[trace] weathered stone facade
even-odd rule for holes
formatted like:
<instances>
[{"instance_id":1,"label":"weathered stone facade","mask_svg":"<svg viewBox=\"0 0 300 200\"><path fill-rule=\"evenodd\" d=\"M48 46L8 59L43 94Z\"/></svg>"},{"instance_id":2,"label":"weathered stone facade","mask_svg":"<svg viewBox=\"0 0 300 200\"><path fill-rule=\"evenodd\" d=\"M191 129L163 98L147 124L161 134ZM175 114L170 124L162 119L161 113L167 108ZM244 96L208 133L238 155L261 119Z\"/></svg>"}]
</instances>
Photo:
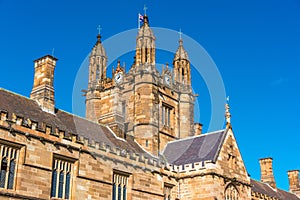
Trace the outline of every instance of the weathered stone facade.
<instances>
[{"instance_id":1,"label":"weathered stone facade","mask_svg":"<svg viewBox=\"0 0 300 200\"><path fill-rule=\"evenodd\" d=\"M101 59L106 60L106 53L100 41L100 35L90 55L89 80L89 87L86 93L86 108L87 118L96 122L108 125L119 137L125 137L125 134L134 136L137 142L144 148L156 156L162 151L167 142L194 135L194 101L195 97L191 88L191 74L190 63L186 52L183 47L183 41L180 40L178 49L173 60L174 69L172 73L167 63L161 74L157 71L155 63L155 37L149 25L148 17L144 16L145 19L144 24L139 30L136 42L136 53L135 60L129 71L126 74L124 67L121 67L119 61L116 69L113 73L113 79L107 78L105 72L107 67ZM95 71L95 62L98 62L98 69Z\"/></svg>"},{"instance_id":2,"label":"weathered stone facade","mask_svg":"<svg viewBox=\"0 0 300 200\"><path fill-rule=\"evenodd\" d=\"M248 174L231 127L229 106L226 104L226 129L202 135L202 125L194 122L193 115L194 95L191 89L191 72L188 56L181 39L173 61L173 71L167 64L160 74L155 67L155 37L149 25L148 17L144 15L144 24L139 31L137 38L136 59L127 73L118 61L112 78L106 77L107 57L99 36L90 56L89 75L89 84L86 93L86 119L65 112L55 108L53 80L53 74L57 59L51 56L45 56L35 61L35 69L34 84L30 99L0 88L0 199L101 199L164 200L168 199L185 200L209 200L286 199L290 200L299 199L299 170L289 171L290 193L277 189L273 174L271 158L261 159L262 178L260 182L251 179Z\"/></svg>"}]
</instances>

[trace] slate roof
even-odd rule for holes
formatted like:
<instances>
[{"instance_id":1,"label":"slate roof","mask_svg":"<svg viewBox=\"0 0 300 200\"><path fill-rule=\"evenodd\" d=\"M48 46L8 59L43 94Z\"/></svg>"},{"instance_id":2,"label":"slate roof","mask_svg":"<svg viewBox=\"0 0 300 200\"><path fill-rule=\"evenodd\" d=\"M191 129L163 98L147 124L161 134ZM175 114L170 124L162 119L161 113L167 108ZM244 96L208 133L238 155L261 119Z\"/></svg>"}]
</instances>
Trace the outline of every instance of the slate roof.
<instances>
[{"instance_id":1,"label":"slate roof","mask_svg":"<svg viewBox=\"0 0 300 200\"><path fill-rule=\"evenodd\" d=\"M225 135L226 137L227 130L221 130L215 132L204 134L197 136L179 140L171 142L169 142L163 152L164 155L168 162L169 163L175 165L181 165L194 163L198 162L211 160L211 161L215 162L219 153L221 147L224 141Z\"/></svg>"},{"instance_id":2,"label":"slate roof","mask_svg":"<svg viewBox=\"0 0 300 200\"><path fill-rule=\"evenodd\" d=\"M39 105L36 101L31 99L8 91L0 88L0 111L4 111L8 112L8 118L11 119L14 112L18 117L23 117L25 120L29 118L31 121L38 122L38 128L41 129L43 124L52 126L52 133L56 127L60 130L65 131L66 135L71 134L76 134L97 142L103 142L113 147L117 147L131 151L137 153L147 153L132 139L134 138L129 137L125 140L116 137L107 127L93 122L75 115L66 112L58 109L55 110L55 115L45 112L41 109Z\"/></svg>"},{"instance_id":3,"label":"slate roof","mask_svg":"<svg viewBox=\"0 0 300 200\"><path fill-rule=\"evenodd\" d=\"M268 184L264 183L251 179L252 191L262 194L264 194L270 197L274 197L281 200L299 200L300 198L298 198L295 194L281 190L282 189L274 189L270 186Z\"/></svg>"},{"instance_id":4,"label":"slate roof","mask_svg":"<svg viewBox=\"0 0 300 200\"><path fill-rule=\"evenodd\" d=\"M103 142L113 147L117 147L137 153L144 153L150 155L146 152L130 137L125 140L117 138L107 127L58 109L55 110L55 115L43 111L35 100L22 96L0 88L0 111L4 111L8 112L8 118L12 119L12 113L14 113L18 116L38 123L40 130L43 123L52 127L52 132L56 127L68 134L76 134L88 138L97 142ZM228 130L221 130L218 131L184 139L174 141L168 143L163 152L163 153L169 164L180 165L210 160L215 162ZM299 200L300 198L293 194L279 189L274 190L267 184L251 179L252 191L256 192L280 199L281 200Z\"/></svg>"}]
</instances>

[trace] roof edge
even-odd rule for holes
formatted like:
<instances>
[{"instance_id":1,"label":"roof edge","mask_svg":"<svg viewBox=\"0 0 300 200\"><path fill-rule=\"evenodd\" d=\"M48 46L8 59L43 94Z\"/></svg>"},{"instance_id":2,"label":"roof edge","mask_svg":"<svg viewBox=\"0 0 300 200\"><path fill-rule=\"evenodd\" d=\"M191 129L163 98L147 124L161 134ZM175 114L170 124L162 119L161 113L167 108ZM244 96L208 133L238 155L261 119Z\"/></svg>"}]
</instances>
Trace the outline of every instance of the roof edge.
<instances>
[{"instance_id":1,"label":"roof edge","mask_svg":"<svg viewBox=\"0 0 300 200\"><path fill-rule=\"evenodd\" d=\"M192 139L199 137L204 137L208 135L219 133L223 131L226 131L226 129L222 129L220 130L214 131L212 132L204 133L200 135L192 136L185 138L180 139L168 142L166 146L171 143L174 143L187 140Z\"/></svg>"}]
</instances>

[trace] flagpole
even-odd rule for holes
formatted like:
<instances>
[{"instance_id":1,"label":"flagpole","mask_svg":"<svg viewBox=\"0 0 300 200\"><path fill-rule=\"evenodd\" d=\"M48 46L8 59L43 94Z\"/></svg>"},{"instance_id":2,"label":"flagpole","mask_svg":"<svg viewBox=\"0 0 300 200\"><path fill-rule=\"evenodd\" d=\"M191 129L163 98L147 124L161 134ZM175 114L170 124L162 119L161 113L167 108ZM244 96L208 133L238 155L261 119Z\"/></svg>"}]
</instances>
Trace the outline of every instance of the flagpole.
<instances>
[{"instance_id":1,"label":"flagpole","mask_svg":"<svg viewBox=\"0 0 300 200\"><path fill-rule=\"evenodd\" d=\"M140 29L140 14L138 12L138 29Z\"/></svg>"}]
</instances>

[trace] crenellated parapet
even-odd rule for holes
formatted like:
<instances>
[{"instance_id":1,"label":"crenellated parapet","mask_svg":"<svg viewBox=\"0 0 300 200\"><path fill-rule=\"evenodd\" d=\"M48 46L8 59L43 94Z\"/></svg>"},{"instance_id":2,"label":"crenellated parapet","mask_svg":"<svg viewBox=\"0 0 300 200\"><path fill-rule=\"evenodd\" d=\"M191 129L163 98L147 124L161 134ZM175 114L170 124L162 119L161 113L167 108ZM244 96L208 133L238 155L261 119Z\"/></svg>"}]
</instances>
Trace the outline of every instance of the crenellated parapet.
<instances>
[{"instance_id":1,"label":"crenellated parapet","mask_svg":"<svg viewBox=\"0 0 300 200\"><path fill-rule=\"evenodd\" d=\"M24 117L14 113L10 113L4 110L1 110L0 127L7 130L13 135L19 134L28 138L36 139L45 142L50 143L54 145L87 153L94 159L102 159L107 160L124 165L130 166L134 168L162 174L178 179L185 176L191 176L205 175L207 171L213 172L216 164L211 160L204 161L181 165L172 165L170 164L162 158L157 158L145 153L133 152L133 151L108 144L102 141L96 141L78 133L72 133L58 127L54 127L44 122L38 122L32 119Z\"/></svg>"},{"instance_id":2,"label":"crenellated parapet","mask_svg":"<svg viewBox=\"0 0 300 200\"><path fill-rule=\"evenodd\" d=\"M29 118L25 118L22 116L14 113L10 113L4 110L0 110L0 127L10 132L10 134L15 136L17 134L24 136L28 139L36 139L40 141L50 143L56 146L60 146L69 149L85 152L89 154L95 159L106 159L123 164L130 165L135 168L139 168L143 170L148 170L153 172L159 170L157 169L155 170L151 168L165 168L167 165L167 163L157 158L153 157L148 154L135 152L115 146L110 145L102 141L97 141L76 133L67 132L66 130L61 129L58 127L54 127L44 122L38 122Z\"/></svg>"}]
</instances>

